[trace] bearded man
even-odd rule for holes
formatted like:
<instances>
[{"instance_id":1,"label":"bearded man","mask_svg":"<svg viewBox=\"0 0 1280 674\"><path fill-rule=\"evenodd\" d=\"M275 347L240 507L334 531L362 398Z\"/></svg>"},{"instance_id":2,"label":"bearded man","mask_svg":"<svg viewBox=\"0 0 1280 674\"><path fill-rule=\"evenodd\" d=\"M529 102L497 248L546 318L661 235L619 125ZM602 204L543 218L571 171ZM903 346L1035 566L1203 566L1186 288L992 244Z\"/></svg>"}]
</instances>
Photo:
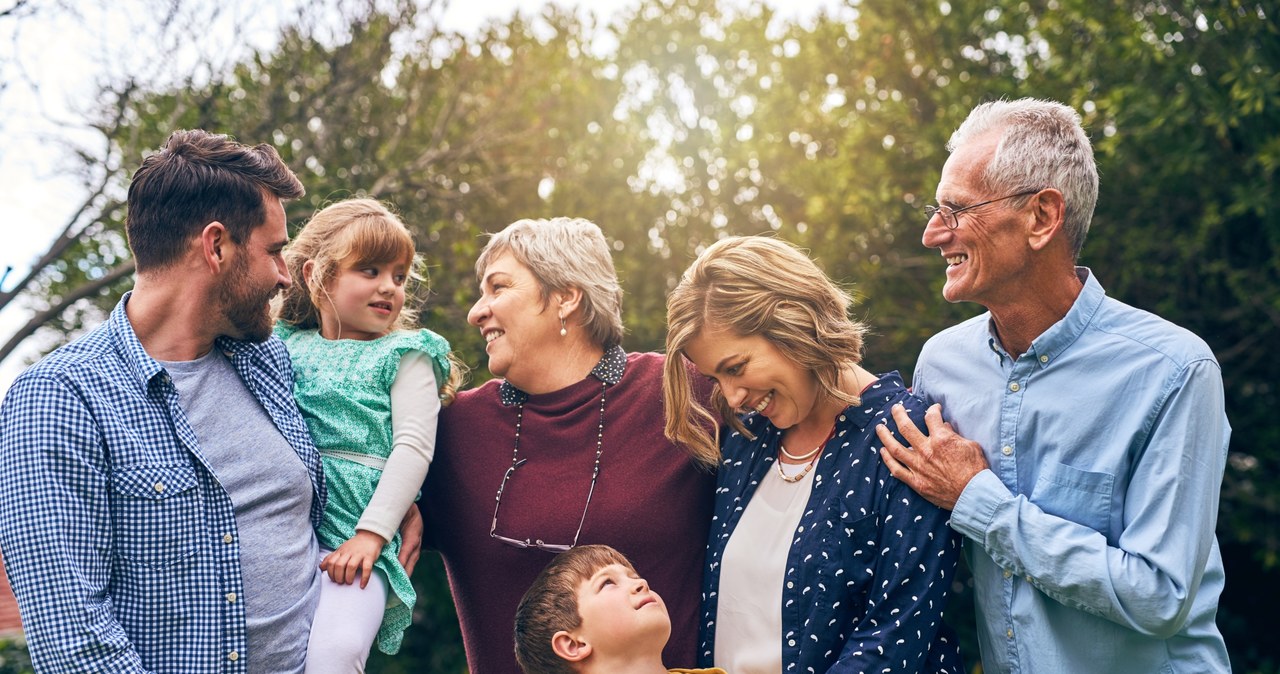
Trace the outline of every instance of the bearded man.
<instances>
[{"instance_id":1,"label":"bearded man","mask_svg":"<svg viewBox=\"0 0 1280 674\"><path fill-rule=\"evenodd\" d=\"M161 150L145 159L128 189L127 234L137 269L136 283L101 326L53 353L19 377L0 406L0 544L21 612L33 665L41 672L301 672L319 585L315 526L319 523L326 494L318 455L293 399L293 376L287 351L271 334L270 299L292 283L281 254L288 240L283 201L303 196L304 188L269 145L245 146L221 135L195 130L174 132Z\"/></svg>"}]
</instances>

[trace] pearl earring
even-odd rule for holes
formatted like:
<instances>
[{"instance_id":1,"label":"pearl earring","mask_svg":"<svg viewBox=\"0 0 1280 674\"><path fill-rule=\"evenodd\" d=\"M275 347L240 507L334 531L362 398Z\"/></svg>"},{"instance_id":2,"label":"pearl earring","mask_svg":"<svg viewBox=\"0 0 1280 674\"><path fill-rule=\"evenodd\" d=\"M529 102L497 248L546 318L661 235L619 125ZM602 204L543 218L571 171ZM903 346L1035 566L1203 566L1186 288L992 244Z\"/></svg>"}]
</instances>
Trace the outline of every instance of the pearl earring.
<instances>
[{"instance_id":1,"label":"pearl earring","mask_svg":"<svg viewBox=\"0 0 1280 674\"><path fill-rule=\"evenodd\" d=\"M567 336L566 322L565 318L561 317L561 328L559 332L560 336L563 337Z\"/></svg>"}]
</instances>

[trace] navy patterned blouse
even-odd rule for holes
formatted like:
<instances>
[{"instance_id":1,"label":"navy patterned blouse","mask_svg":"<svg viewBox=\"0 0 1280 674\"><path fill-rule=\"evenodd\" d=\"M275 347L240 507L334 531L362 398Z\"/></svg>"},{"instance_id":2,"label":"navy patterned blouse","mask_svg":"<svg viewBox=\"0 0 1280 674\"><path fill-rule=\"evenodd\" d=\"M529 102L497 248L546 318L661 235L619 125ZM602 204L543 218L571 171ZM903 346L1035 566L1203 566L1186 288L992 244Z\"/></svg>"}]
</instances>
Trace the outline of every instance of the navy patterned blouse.
<instances>
[{"instance_id":1,"label":"navy patterned blouse","mask_svg":"<svg viewBox=\"0 0 1280 674\"><path fill-rule=\"evenodd\" d=\"M814 468L812 494L796 531L792 533L782 600L781 648L784 674L920 672L959 674L961 667L956 641L942 622L943 611L958 559L959 541L948 525L949 513L930 504L889 474L878 453L881 447L872 424L893 423L890 406L901 401L921 430L926 404L908 392L897 372L884 375L863 393L861 406L847 408L837 421L836 431ZM699 654L701 666L712 666L721 560L728 541L762 477L774 468L781 431L753 412L742 419L756 440L734 433L724 439L704 575Z\"/></svg>"}]
</instances>

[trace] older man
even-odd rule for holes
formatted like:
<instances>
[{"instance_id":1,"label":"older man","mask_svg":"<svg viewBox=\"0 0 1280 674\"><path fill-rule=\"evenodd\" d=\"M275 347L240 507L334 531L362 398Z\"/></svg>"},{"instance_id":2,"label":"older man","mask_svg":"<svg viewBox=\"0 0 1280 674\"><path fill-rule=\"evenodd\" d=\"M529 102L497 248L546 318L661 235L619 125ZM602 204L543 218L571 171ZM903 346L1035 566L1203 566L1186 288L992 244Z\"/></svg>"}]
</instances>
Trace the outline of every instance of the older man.
<instances>
[{"instance_id":1,"label":"older man","mask_svg":"<svg viewBox=\"0 0 1280 674\"><path fill-rule=\"evenodd\" d=\"M884 460L896 476L938 506L952 510L951 526L967 537L966 548L973 573L984 671L1045 673L1228 672L1228 655L1214 620L1225 574L1214 532L1229 436L1219 365L1202 339L1164 320L1109 298L1090 270L1075 266L1096 202L1098 177L1090 144L1073 109L1056 103L1027 99L979 105L954 134L923 238L924 245L939 250L946 263L945 299L981 303L989 312L933 336L922 350L915 374L915 390L931 402L927 438L898 410L894 415L911 448L881 431Z\"/></svg>"},{"instance_id":2,"label":"older man","mask_svg":"<svg viewBox=\"0 0 1280 674\"><path fill-rule=\"evenodd\" d=\"M21 611L33 663L40 672L171 672L176 673L301 672L319 586L315 526L326 498L319 457L292 397L292 371L283 344L271 337L270 298L291 282L281 255L288 238L282 201L303 195L302 185L269 145L251 147L202 131L179 131L141 165L129 187L127 232L137 269L137 281L102 325L29 369L13 384L0 409L0 543Z\"/></svg>"}]
</instances>

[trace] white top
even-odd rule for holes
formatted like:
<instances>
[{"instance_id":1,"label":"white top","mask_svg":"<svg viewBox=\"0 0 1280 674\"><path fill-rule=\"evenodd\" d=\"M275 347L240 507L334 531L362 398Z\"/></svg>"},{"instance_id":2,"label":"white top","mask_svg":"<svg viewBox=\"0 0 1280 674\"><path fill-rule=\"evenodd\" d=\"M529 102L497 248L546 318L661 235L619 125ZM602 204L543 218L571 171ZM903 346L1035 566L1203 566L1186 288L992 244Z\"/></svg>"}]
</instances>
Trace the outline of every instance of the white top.
<instances>
[{"instance_id":1,"label":"white top","mask_svg":"<svg viewBox=\"0 0 1280 674\"><path fill-rule=\"evenodd\" d=\"M402 356L400 365L390 391L393 435L393 447L371 500L364 510L356 528L371 531L390 541L417 496L434 455L437 420L441 406L437 384L430 356L420 351L409 351Z\"/></svg>"},{"instance_id":2,"label":"white top","mask_svg":"<svg viewBox=\"0 0 1280 674\"><path fill-rule=\"evenodd\" d=\"M776 467L770 467L745 509L724 550L720 583L714 656L714 665L734 674L782 674L782 595L787 558L796 529L808 503L813 483L812 473L792 484L779 478ZM791 477L808 464L782 465Z\"/></svg>"}]
</instances>

